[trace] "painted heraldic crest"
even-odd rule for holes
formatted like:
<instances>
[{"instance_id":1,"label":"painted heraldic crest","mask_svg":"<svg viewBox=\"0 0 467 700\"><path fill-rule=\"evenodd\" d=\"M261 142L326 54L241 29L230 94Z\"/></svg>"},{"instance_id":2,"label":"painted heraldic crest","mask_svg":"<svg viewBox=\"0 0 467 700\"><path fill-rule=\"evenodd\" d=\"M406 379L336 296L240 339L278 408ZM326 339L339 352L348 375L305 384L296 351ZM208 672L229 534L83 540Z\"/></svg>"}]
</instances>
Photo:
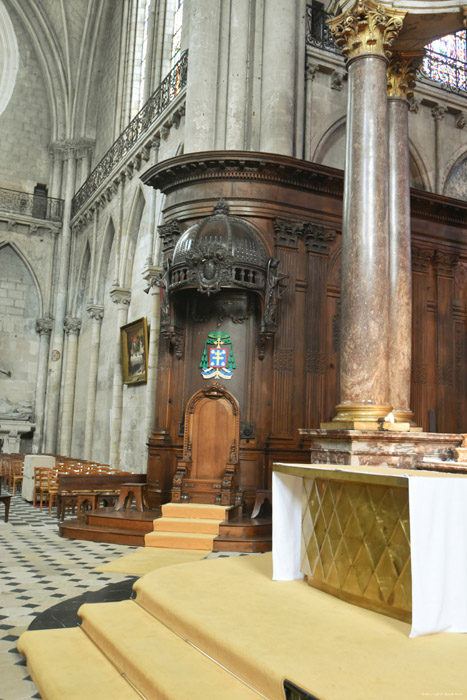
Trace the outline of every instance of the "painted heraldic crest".
<instances>
[{"instance_id":1,"label":"painted heraldic crest","mask_svg":"<svg viewBox=\"0 0 467 700\"><path fill-rule=\"evenodd\" d=\"M204 379L231 379L233 372L236 367L230 335L221 331L210 332L207 338L205 344L200 364L201 372Z\"/></svg>"}]
</instances>

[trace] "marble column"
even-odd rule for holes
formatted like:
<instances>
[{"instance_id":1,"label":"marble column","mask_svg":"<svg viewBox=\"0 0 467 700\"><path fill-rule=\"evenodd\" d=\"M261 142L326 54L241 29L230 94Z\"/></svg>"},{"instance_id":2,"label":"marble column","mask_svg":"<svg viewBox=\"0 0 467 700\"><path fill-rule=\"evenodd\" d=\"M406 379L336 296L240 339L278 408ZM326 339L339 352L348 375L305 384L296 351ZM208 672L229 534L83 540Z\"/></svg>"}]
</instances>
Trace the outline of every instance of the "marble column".
<instances>
[{"instance_id":1,"label":"marble column","mask_svg":"<svg viewBox=\"0 0 467 700\"><path fill-rule=\"evenodd\" d=\"M389 325L389 398L396 422L413 422L413 413L410 408L412 345L412 276L411 253L409 148L408 143L408 99L412 96L416 69L423 56L421 52L393 52L388 69L389 167L389 278L390 282Z\"/></svg>"},{"instance_id":2,"label":"marble column","mask_svg":"<svg viewBox=\"0 0 467 700\"><path fill-rule=\"evenodd\" d=\"M68 338L65 376L61 414L60 450L60 454L71 457L72 428L73 422L74 397L75 391L78 346L78 338L81 327L81 319L68 317L64 321L64 328Z\"/></svg>"},{"instance_id":3,"label":"marble column","mask_svg":"<svg viewBox=\"0 0 467 700\"><path fill-rule=\"evenodd\" d=\"M36 426L33 437L32 448L32 452L36 454L42 451L43 434L45 413L45 405L47 378L47 369L49 348L50 336L53 324L52 318L48 315L36 321L36 330L40 337L39 342L38 364L35 403L34 421Z\"/></svg>"},{"instance_id":4,"label":"marble column","mask_svg":"<svg viewBox=\"0 0 467 700\"><path fill-rule=\"evenodd\" d=\"M54 314L55 318L51 341L51 348L47 392L46 452L55 453L57 446L57 434L59 411L60 388L63 359L64 336L63 332L68 292L70 255L71 245L71 207L75 186L77 149L73 142L64 142L63 151L66 162L66 179L64 200L63 224L60 239L60 252L58 276Z\"/></svg>"},{"instance_id":5,"label":"marble column","mask_svg":"<svg viewBox=\"0 0 467 700\"><path fill-rule=\"evenodd\" d=\"M120 463L120 443L123 403L123 393L121 351L120 328L127 323L128 315L128 309L131 298L131 293L129 289L125 289L118 287L113 287L110 293L111 299L117 306L117 326L116 341L114 351L114 370L112 400L112 416L111 429L110 452L109 461L111 466L119 467Z\"/></svg>"},{"instance_id":6,"label":"marble column","mask_svg":"<svg viewBox=\"0 0 467 700\"><path fill-rule=\"evenodd\" d=\"M84 446L84 459L92 459L93 437L93 432L95 417L96 396L98 367L100 344L101 326L104 312L104 307L96 304L89 304L86 309L91 321L91 344L88 371L88 381Z\"/></svg>"},{"instance_id":7,"label":"marble column","mask_svg":"<svg viewBox=\"0 0 467 700\"><path fill-rule=\"evenodd\" d=\"M383 8L370 0L360 0L351 10L328 21L336 42L347 56L348 78L348 100L342 248L342 315L340 361L340 396L334 420L346 427L356 427L356 423L377 424L377 420L390 412L388 371L389 353L389 294L388 195L388 130L386 86L387 52L394 38L400 30L405 13Z\"/></svg>"},{"instance_id":8,"label":"marble column","mask_svg":"<svg viewBox=\"0 0 467 700\"><path fill-rule=\"evenodd\" d=\"M262 73L261 90L261 124L260 147L261 151L294 156L295 97L296 33L296 4L279 0L267 0L264 4Z\"/></svg>"}]
</instances>

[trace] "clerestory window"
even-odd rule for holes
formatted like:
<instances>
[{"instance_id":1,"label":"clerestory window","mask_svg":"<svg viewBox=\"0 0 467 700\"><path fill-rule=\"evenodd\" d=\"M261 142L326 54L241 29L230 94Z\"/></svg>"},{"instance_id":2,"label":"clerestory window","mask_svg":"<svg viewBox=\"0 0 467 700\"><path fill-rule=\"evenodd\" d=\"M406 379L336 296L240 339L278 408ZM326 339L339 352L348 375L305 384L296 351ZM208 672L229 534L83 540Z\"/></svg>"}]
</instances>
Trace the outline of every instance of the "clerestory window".
<instances>
[{"instance_id":1,"label":"clerestory window","mask_svg":"<svg viewBox=\"0 0 467 700\"><path fill-rule=\"evenodd\" d=\"M430 79L440 83L455 91L461 90L466 92L467 88L467 34L466 30L462 30L456 33L448 35L438 39L433 42L426 47L426 57L424 58L422 71L424 75Z\"/></svg>"}]
</instances>

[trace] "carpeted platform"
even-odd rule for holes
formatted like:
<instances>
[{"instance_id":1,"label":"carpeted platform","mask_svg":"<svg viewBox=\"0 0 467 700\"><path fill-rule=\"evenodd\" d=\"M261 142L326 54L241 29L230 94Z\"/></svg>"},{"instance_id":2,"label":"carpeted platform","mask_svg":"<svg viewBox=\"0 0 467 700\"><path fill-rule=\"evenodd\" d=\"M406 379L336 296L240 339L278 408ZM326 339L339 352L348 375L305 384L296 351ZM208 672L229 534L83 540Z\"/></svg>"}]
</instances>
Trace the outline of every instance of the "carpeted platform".
<instances>
[{"instance_id":1,"label":"carpeted platform","mask_svg":"<svg viewBox=\"0 0 467 700\"><path fill-rule=\"evenodd\" d=\"M152 548L142 548L132 553L100 566L93 570L97 572L103 572L127 574L138 576L142 576L159 568L187 562L205 559L207 555L207 551L189 550L165 549L158 549Z\"/></svg>"},{"instance_id":2,"label":"carpeted platform","mask_svg":"<svg viewBox=\"0 0 467 700\"><path fill-rule=\"evenodd\" d=\"M117 676L126 678L144 697L181 700L186 697L222 700L247 699L261 696L274 700L283 700L283 680L287 679L322 700L410 700L429 695L463 695L467 686L467 638L463 635L438 635L409 639L409 625L351 605L311 588L304 581L272 582L271 554L193 562L156 570L135 582L136 600L82 606L80 613L83 620L79 647L90 661L98 653L113 662ZM90 700L94 691L90 680L83 694L66 695L66 682L61 678L76 647L76 630L54 631L54 639L47 637L48 632L28 632L20 638L19 649L26 655L31 674L45 698L61 700L66 697ZM62 697L47 686L48 673L41 649L52 644L53 675ZM98 664L81 668L90 678L99 676ZM81 665L80 654L75 653L75 664Z\"/></svg>"}]
</instances>

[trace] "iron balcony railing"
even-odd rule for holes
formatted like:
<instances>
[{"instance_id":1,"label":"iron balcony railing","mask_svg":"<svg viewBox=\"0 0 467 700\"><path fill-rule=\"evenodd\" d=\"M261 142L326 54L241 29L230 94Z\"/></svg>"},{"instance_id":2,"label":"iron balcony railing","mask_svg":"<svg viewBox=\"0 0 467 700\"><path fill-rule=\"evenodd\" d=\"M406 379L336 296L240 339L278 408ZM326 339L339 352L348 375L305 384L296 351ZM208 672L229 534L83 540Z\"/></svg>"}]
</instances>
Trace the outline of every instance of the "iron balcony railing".
<instances>
[{"instance_id":1,"label":"iron balcony railing","mask_svg":"<svg viewBox=\"0 0 467 700\"><path fill-rule=\"evenodd\" d=\"M442 55L428 49L421 68L417 72L417 80L461 95L467 95L467 62ZM342 53L333 38L326 20L333 15L326 12L322 3L314 2L306 7L306 45L337 54Z\"/></svg>"},{"instance_id":2,"label":"iron balcony railing","mask_svg":"<svg viewBox=\"0 0 467 700\"><path fill-rule=\"evenodd\" d=\"M124 158L138 141L146 134L153 123L186 85L188 68L188 52L185 51L178 62L169 73L157 89L102 158L73 198L72 207L72 217L76 214L90 198L95 191L107 178L113 170Z\"/></svg>"},{"instance_id":3,"label":"iron balcony railing","mask_svg":"<svg viewBox=\"0 0 467 700\"><path fill-rule=\"evenodd\" d=\"M61 222L63 217L63 200L49 197L43 195L27 193L3 188L0 188L0 211L11 214L15 214L38 219L43 219L56 222Z\"/></svg>"}]
</instances>

